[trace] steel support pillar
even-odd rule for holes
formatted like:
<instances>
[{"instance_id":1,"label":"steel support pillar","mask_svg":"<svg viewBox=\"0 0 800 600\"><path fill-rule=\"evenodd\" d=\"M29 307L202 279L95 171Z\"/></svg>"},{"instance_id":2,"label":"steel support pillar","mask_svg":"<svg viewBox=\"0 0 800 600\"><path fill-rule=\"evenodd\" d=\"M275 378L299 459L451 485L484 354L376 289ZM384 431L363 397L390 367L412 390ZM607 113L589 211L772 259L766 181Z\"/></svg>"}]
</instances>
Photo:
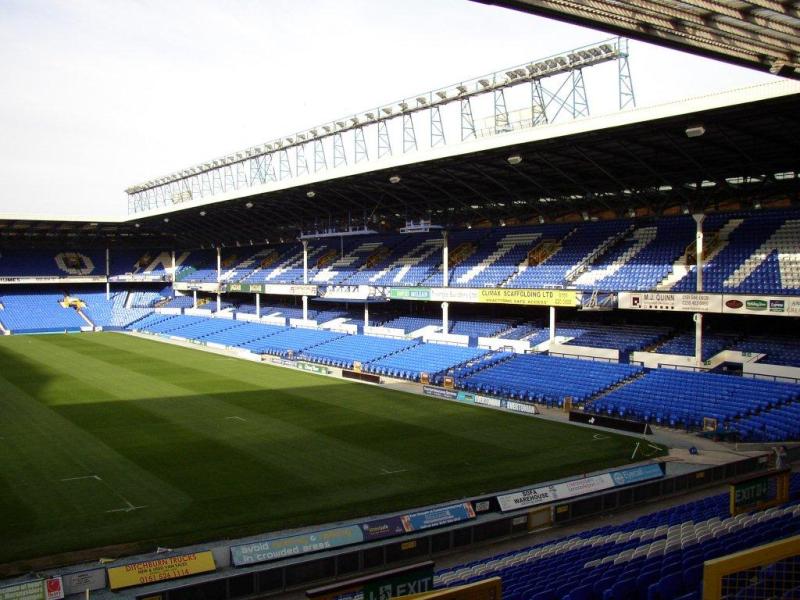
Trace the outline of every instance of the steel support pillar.
<instances>
[{"instance_id":1,"label":"steel support pillar","mask_svg":"<svg viewBox=\"0 0 800 600\"><path fill-rule=\"evenodd\" d=\"M444 230L443 235L443 259L442 266L443 274L442 287L448 287L449 283L449 255L448 232Z\"/></svg>"},{"instance_id":2,"label":"steel support pillar","mask_svg":"<svg viewBox=\"0 0 800 600\"><path fill-rule=\"evenodd\" d=\"M703 291L703 263L704 259L703 254L703 224L705 217L705 215L701 213L697 213L692 216L696 222L696 291L699 293Z\"/></svg>"}]
</instances>

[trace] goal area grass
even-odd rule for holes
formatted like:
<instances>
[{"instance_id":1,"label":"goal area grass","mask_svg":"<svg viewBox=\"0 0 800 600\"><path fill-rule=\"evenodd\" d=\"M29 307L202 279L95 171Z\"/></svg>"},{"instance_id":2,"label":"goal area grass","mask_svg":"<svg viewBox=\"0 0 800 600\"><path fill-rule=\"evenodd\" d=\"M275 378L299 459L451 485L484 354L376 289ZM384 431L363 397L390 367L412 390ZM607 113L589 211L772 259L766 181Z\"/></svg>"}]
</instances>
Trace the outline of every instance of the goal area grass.
<instances>
[{"instance_id":1,"label":"goal area grass","mask_svg":"<svg viewBox=\"0 0 800 600\"><path fill-rule=\"evenodd\" d=\"M131 553L383 513L489 493L629 463L636 439L626 436L436 399L239 359L117 333L0 336L0 564L65 553L89 557L83 550L114 546L106 552Z\"/></svg>"}]
</instances>

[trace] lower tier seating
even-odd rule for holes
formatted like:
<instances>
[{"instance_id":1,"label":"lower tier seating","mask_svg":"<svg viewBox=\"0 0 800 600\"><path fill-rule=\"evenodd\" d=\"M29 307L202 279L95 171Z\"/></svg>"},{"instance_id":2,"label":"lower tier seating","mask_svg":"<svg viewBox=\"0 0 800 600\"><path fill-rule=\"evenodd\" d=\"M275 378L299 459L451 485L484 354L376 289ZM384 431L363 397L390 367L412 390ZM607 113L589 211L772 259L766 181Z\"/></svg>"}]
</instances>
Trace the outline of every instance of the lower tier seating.
<instances>
[{"instance_id":1,"label":"lower tier seating","mask_svg":"<svg viewBox=\"0 0 800 600\"><path fill-rule=\"evenodd\" d=\"M710 373L697 373L659 369L650 371L642 377L614 390L591 403L588 409L596 413L602 413L664 425L694 429L703 428L704 418L717 419L719 429L726 430L738 419L762 413L774 407L797 401L800 396L800 386Z\"/></svg>"},{"instance_id":2,"label":"lower tier seating","mask_svg":"<svg viewBox=\"0 0 800 600\"><path fill-rule=\"evenodd\" d=\"M641 372L641 368L628 365L590 362L573 359L536 355L515 355L514 357L495 366L456 381L457 387L473 392L484 393L532 402L544 403L561 406L565 397L572 397L574 403L583 403L592 396Z\"/></svg>"},{"instance_id":3,"label":"lower tier seating","mask_svg":"<svg viewBox=\"0 0 800 600\"><path fill-rule=\"evenodd\" d=\"M796 473L791 480L791 502L786 506L730 517L727 493L653 513L621 525L598 528L576 535L439 571L435 574L434 585L438 590L501 576L504 600L700 600L704 561L795 535L800 534L800 505L796 502L800 479ZM775 574L769 568L751 573L743 582L736 598L767 598L749 594ZM791 591L794 584L787 580L778 598L797 598L797 595L782 596Z\"/></svg>"}]
</instances>

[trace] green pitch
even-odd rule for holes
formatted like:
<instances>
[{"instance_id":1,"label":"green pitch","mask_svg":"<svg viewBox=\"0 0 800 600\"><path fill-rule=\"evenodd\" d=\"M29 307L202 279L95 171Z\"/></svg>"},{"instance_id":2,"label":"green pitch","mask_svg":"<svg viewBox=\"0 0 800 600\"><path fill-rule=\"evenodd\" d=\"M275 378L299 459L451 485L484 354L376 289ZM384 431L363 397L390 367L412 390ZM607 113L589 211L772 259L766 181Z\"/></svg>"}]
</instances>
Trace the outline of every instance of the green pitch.
<instances>
[{"instance_id":1,"label":"green pitch","mask_svg":"<svg viewBox=\"0 0 800 600\"><path fill-rule=\"evenodd\" d=\"M510 488L627 463L635 444L631 438L534 419L254 363L124 335L98 334L0 337L0 563L110 545L123 545L103 552L108 555L256 533L402 509Z\"/></svg>"}]
</instances>

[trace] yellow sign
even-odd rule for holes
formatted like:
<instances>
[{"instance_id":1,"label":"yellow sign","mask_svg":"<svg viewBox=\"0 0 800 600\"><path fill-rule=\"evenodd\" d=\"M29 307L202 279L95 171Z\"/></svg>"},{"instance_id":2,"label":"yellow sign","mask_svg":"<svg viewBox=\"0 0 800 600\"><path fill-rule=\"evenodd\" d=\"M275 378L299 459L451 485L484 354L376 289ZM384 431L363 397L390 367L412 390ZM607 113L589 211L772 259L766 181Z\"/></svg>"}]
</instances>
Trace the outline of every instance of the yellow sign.
<instances>
[{"instance_id":1,"label":"yellow sign","mask_svg":"<svg viewBox=\"0 0 800 600\"><path fill-rule=\"evenodd\" d=\"M574 307L579 304L579 292L572 290L548 290L497 288L478 289L478 303L499 303L534 306Z\"/></svg>"},{"instance_id":2,"label":"yellow sign","mask_svg":"<svg viewBox=\"0 0 800 600\"><path fill-rule=\"evenodd\" d=\"M136 563L107 569L110 588L113 590L180 578L186 576L215 571L216 567L213 556L210 551L201 552Z\"/></svg>"}]
</instances>

